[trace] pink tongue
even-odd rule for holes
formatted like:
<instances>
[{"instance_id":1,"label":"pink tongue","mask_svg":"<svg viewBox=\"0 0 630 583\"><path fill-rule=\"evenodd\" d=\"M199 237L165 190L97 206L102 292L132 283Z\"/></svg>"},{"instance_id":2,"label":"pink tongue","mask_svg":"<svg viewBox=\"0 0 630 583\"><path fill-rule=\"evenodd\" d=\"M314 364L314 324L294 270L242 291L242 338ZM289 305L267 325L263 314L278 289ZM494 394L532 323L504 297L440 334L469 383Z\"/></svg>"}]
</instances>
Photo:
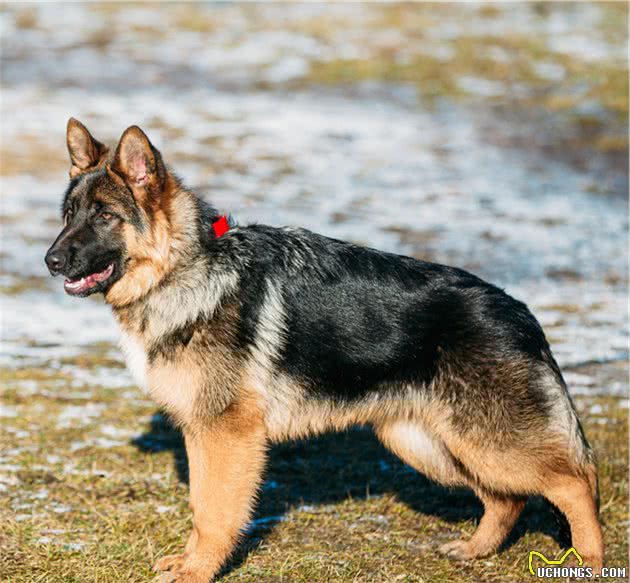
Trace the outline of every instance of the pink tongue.
<instances>
[{"instance_id":1,"label":"pink tongue","mask_svg":"<svg viewBox=\"0 0 630 583\"><path fill-rule=\"evenodd\" d=\"M76 293L80 293L90 288L93 284L88 277L73 281L66 281L64 285L66 289L72 292Z\"/></svg>"},{"instance_id":2,"label":"pink tongue","mask_svg":"<svg viewBox=\"0 0 630 583\"><path fill-rule=\"evenodd\" d=\"M113 270L113 265L109 265L104 271L86 276L77 281L66 281L65 287L75 292L82 292L92 287L97 283L106 280L111 274Z\"/></svg>"}]
</instances>

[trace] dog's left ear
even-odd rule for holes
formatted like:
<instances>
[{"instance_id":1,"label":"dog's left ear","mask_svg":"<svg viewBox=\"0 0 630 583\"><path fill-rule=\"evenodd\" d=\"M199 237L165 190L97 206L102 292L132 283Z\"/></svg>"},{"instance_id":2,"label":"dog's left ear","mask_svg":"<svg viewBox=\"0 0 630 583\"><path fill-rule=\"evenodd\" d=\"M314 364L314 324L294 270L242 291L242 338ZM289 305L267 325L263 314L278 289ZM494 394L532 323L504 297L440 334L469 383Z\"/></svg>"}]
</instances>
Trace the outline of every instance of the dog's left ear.
<instances>
[{"instance_id":1,"label":"dog's left ear","mask_svg":"<svg viewBox=\"0 0 630 583\"><path fill-rule=\"evenodd\" d=\"M125 130L120 139L110 169L117 177L122 178L132 191L138 202L143 203L148 200L158 198L163 189L166 177L166 170L160 153L151 143L145 133L137 126L131 126Z\"/></svg>"}]
</instances>

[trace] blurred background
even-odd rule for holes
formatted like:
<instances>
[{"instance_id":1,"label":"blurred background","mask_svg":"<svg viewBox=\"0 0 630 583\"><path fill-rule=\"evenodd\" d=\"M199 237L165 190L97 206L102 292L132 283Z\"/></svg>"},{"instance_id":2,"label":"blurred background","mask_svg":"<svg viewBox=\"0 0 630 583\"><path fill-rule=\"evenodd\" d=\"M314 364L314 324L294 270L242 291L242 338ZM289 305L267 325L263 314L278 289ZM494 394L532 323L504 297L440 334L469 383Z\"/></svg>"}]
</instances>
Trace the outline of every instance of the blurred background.
<instances>
[{"instance_id":1,"label":"blurred background","mask_svg":"<svg viewBox=\"0 0 630 583\"><path fill-rule=\"evenodd\" d=\"M628 8L626 3L380 4L4 3L0 8L2 44L0 282L2 405L0 476L2 522L9 525L0 538L0 549L7 552L2 580L146 580L148 558L176 549L188 525L179 435L132 384L117 348L117 329L101 299L79 300L64 296L61 282L48 277L42 257L61 226L58 210L67 180L66 120L76 116L102 141L114 143L129 124L140 124L184 182L240 222L301 225L334 237L469 269L529 304L545 328L602 461L603 502L609 557L627 560L628 260ZM362 431L274 449L270 473L250 536L224 580L416 581L439 573L453 580L519 580L533 543L553 554L562 542L535 505L520 523L520 535L505 554L464 569L433 556L433 537L473 528L481 509L470 495L451 497L398 463Z\"/></svg>"}]
</instances>

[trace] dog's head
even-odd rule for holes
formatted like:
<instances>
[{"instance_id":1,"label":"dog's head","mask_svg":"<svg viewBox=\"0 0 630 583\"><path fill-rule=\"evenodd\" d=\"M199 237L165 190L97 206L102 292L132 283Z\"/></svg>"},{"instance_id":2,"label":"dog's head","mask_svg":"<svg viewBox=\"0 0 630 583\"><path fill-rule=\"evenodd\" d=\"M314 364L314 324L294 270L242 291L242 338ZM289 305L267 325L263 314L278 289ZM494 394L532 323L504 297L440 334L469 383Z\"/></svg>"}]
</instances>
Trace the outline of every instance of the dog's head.
<instances>
[{"instance_id":1,"label":"dog's head","mask_svg":"<svg viewBox=\"0 0 630 583\"><path fill-rule=\"evenodd\" d=\"M167 172L161 156L140 128L132 125L123 133L117 146L113 152L93 137L83 124L71 117L67 127L67 145L71 160L70 181L62 206L63 229L46 254L45 261L52 275L63 274L66 278L64 287L67 294L84 297L99 292L103 292L110 303L122 305L140 297L163 276L169 244L166 213L168 183L172 180Z\"/></svg>"}]
</instances>

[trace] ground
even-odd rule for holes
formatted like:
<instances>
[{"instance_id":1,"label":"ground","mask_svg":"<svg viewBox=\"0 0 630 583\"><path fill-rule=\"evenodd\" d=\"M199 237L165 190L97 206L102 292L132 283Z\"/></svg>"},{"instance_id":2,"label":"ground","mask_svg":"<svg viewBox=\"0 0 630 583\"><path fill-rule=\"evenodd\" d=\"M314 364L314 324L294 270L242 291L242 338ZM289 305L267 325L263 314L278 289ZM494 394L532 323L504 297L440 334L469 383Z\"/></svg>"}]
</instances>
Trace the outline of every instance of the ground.
<instances>
[{"instance_id":1,"label":"ground","mask_svg":"<svg viewBox=\"0 0 630 583\"><path fill-rule=\"evenodd\" d=\"M0 581L17 582L150 581L154 559L181 550L190 525L185 460L180 436L124 370L111 315L100 299L78 300L64 296L61 283L47 276L42 257L60 227L58 209L66 178L65 123L70 114L83 121L99 139L114 142L127 125L139 122L186 182L238 220L300 225L337 237L420 258L458 265L489 279L528 304L545 328L600 464L602 518L609 566L628 566L628 349L627 316L628 145L627 6L622 3L444 5L200 5L72 4L72 11L44 3L2 5L1 251L0 286L2 353L0 360ZM442 489L384 451L368 429L360 429L273 447L255 518L220 581L271 582L526 581L529 549L556 558L568 545L565 528L543 499L531 499L504 549L485 560L457 564L436 554L439 544L474 530L482 508L470 491Z\"/></svg>"},{"instance_id":2,"label":"ground","mask_svg":"<svg viewBox=\"0 0 630 583\"><path fill-rule=\"evenodd\" d=\"M136 389L80 387L62 396L57 394L67 378L63 373L47 375L25 368L6 380L7 387L20 386L20 378L38 379L37 394L8 389L3 414L22 413L9 419L11 430L3 439L2 450L12 461L2 467L10 475L9 493L0 503L5 526L1 538L3 581L145 581L151 578L150 566L159 556L179 551L190 528L184 459L181 438ZM356 431L273 447L256 517L222 581L462 581L526 581L528 552L534 549L556 556L565 544L559 522L542 499L531 499L504 551L485 560L457 564L436 554L438 545L463 533L471 534L481 514L481 507L469 491L444 489L417 474L383 449L369 430ZM609 565L624 566L627 556L627 467L628 449L627 410L620 406L620 397L578 398L578 409L586 422L586 430L600 457L602 512ZM109 357L90 353L74 363L84 371L104 373Z\"/></svg>"}]
</instances>

